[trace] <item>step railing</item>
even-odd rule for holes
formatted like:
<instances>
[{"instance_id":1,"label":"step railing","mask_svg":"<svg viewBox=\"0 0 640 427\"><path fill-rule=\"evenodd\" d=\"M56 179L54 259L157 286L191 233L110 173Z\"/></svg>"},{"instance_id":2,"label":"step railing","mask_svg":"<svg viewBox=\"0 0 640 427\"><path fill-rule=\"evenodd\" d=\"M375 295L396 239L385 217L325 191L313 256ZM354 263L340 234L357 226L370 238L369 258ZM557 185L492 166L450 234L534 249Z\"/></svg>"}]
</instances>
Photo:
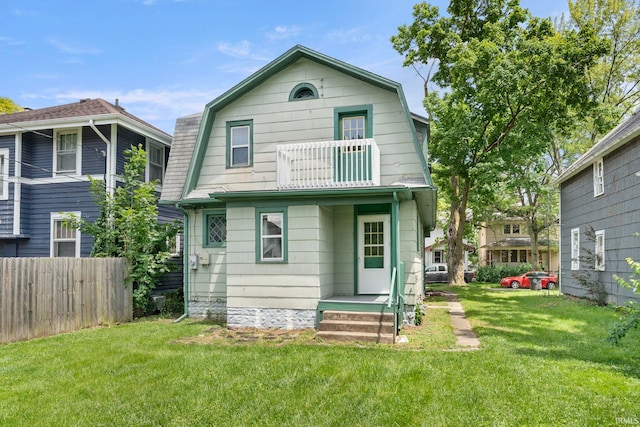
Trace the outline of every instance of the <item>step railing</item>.
<instances>
[{"instance_id":1,"label":"step railing","mask_svg":"<svg viewBox=\"0 0 640 427\"><path fill-rule=\"evenodd\" d=\"M380 151L374 139L369 139L346 140L288 144L278 145L276 155L277 189L285 189L343 188L348 187L380 186Z\"/></svg>"}]
</instances>

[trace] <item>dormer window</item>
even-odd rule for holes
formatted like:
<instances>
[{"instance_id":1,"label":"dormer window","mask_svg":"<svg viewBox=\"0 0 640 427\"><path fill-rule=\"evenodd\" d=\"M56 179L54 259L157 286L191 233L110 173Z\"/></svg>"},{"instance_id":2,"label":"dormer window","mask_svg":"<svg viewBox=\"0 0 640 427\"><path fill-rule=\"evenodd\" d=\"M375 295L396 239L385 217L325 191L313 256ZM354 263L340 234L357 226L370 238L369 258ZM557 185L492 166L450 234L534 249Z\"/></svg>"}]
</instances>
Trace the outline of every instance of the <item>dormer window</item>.
<instances>
[{"instance_id":1,"label":"dormer window","mask_svg":"<svg viewBox=\"0 0 640 427\"><path fill-rule=\"evenodd\" d=\"M318 94L317 90L312 84L308 83L302 83L297 85L296 85L290 93L289 97L289 101L301 100L312 99L318 99Z\"/></svg>"}]
</instances>

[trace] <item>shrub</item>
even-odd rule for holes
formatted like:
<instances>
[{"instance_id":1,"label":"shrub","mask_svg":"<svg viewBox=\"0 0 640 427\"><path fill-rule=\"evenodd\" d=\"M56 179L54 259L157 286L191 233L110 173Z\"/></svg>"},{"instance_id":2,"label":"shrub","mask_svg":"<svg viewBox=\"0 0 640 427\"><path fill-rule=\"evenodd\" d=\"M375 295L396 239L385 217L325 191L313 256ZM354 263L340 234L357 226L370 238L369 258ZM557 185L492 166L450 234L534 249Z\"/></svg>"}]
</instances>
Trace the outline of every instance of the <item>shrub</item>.
<instances>
[{"instance_id":1,"label":"shrub","mask_svg":"<svg viewBox=\"0 0 640 427\"><path fill-rule=\"evenodd\" d=\"M184 310L184 294L183 289L179 289L165 295L165 302L162 311L163 314L172 315L179 315L183 314Z\"/></svg>"},{"instance_id":2,"label":"shrub","mask_svg":"<svg viewBox=\"0 0 640 427\"><path fill-rule=\"evenodd\" d=\"M531 270L533 265L526 263L512 265L500 264L489 266L482 266L477 269L476 275L476 279L478 282L493 283L498 283L505 277L519 275Z\"/></svg>"}]
</instances>

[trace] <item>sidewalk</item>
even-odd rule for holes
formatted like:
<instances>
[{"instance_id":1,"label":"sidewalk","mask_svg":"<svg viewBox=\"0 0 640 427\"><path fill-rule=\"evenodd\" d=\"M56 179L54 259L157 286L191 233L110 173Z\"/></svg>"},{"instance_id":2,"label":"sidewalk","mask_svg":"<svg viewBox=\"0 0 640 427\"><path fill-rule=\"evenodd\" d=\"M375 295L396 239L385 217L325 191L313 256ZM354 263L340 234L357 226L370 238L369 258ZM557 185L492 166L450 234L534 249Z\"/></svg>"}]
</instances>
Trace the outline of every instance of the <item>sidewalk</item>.
<instances>
[{"instance_id":1,"label":"sidewalk","mask_svg":"<svg viewBox=\"0 0 640 427\"><path fill-rule=\"evenodd\" d=\"M457 338L456 345L460 348L453 350L464 351L478 350L480 347L480 342L479 340L471 328L471 326L465 315L464 310L455 293L447 292L445 296L447 302L447 306L443 306L438 304L427 304L427 309L432 308L448 308L451 318L452 325L454 330L454 334Z\"/></svg>"}]
</instances>

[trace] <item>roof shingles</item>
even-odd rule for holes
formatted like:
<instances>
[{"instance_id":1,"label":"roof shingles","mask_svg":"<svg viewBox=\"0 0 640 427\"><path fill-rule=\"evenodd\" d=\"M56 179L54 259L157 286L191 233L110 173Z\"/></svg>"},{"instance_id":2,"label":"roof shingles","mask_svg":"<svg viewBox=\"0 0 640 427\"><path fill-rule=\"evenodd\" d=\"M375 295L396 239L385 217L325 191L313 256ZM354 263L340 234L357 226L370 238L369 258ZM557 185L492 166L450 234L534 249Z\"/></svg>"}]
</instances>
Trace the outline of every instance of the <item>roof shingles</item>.
<instances>
[{"instance_id":1,"label":"roof shingles","mask_svg":"<svg viewBox=\"0 0 640 427\"><path fill-rule=\"evenodd\" d=\"M44 108L24 111L8 114L0 114L0 124L12 124L28 122L34 122L68 118L119 114L164 134L170 137L170 135L137 117L127 112L124 108L112 104L100 98L94 99L84 99L79 102Z\"/></svg>"}]
</instances>

